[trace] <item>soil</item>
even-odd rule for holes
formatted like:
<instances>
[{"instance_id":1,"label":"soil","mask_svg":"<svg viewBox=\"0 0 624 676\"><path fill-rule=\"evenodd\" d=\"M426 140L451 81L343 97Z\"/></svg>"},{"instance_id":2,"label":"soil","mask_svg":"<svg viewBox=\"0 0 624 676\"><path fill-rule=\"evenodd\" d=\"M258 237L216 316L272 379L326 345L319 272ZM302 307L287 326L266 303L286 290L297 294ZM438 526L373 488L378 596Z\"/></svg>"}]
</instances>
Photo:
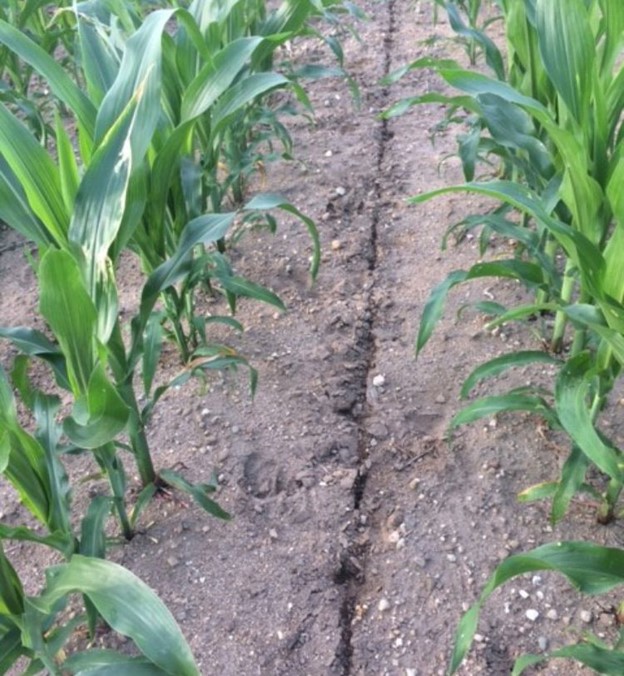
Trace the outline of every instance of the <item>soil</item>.
<instances>
[{"instance_id":1,"label":"soil","mask_svg":"<svg viewBox=\"0 0 624 676\"><path fill-rule=\"evenodd\" d=\"M458 409L460 384L474 366L513 347L540 348L538 335L511 325L498 332L486 332L482 316L460 308L485 296L503 302L522 298L522 288L498 283L456 288L434 337L416 361L413 348L420 316L430 289L450 271L470 265L479 256L477 243L469 239L442 252L439 246L447 227L483 204L460 194L411 207L405 198L461 180L453 128L441 129L442 107L421 105L402 117L380 122L377 114L399 97L431 91L441 85L430 71L419 71L387 89L379 83L381 76L423 55L463 57L441 15L434 25L432 2L362 1L370 21L359 25L360 40L345 38L346 64L361 89L361 106L356 109L343 82L323 81L312 86L316 114L313 125L303 117L291 121L297 162L271 168L267 182L318 222L324 246L319 278L311 285L308 274L310 241L300 224L281 218L277 234L251 232L231 253L238 272L277 291L288 307L286 314L256 303L242 303L237 316L246 325L244 335L227 337L259 370L259 389L252 400L244 374L222 375L172 391L159 403L149 433L157 467L178 466L193 482L219 475L218 501L234 518L227 523L214 519L181 498L154 501L135 539L111 554L154 588L172 611L194 651L202 674L245 675L431 676L445 673L457 622L497 563L513 552L561 539L585 539L616 545L622 541L621 523L597 527L592 510L577 506L556 528L549 525L547 504L519 505L515 495L528 485L555 478L566 454L565 444L533 419L522 415L505 416L448 433L448 422ZM558 577L543 573L510 583L493 595L482 616L478 636L461 674L509 675L516 656L574 642L591 630L608 641L618 631L611 609L617 598L583 598ZM37 303L33 279L18 240L5 230L0 235L0 315L3 325L32 325ZM48 554L10 542L5 550L35 589ZM7 486L0 486L0 516L10 521L20 514L16 499ZM525 673L584 674L583 668L557 661ZM303 43L292 47L303 60L313 58L316 48ZM172 349L165 354L164 373L177 368ZM494 242L489 255L505 254L507 243ZM519 378L541 377L526 371Z\"/></svg>"}]
</instances>

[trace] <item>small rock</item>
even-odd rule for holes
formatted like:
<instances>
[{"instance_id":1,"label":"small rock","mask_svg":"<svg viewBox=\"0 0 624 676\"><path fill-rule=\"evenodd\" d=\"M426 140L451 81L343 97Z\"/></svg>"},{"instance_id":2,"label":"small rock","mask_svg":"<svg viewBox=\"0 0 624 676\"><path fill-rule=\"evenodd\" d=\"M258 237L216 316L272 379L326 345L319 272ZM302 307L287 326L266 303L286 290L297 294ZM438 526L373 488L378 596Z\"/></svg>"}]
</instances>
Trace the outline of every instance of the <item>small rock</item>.
<instances>
[{"instance_id":1,"label":"small rock","mask_svg":"<svg viewBox=\"0 0 624 676\"><path fill-rule=\"evenodd\" d=\"M447 554L447 557L446 557L449 562L454 563L458 560L457 559L456 555L452 554Z\"/></svg>"},{"instance_id":2,"label":"small rock","mask_svg":"<svg viewBox=\"0 0 624 676\"><path fill-rule=\"evenodd\" d=\"M178 565L180 560L176 557L172 555L167 558L167 564L172 568Z\"/></svg>"},{"instance_id":3,"label":"small rock","mask_svg":"<svg viewBox=\"0 0 624 676\"><path fill-rule=\"evenodd\" d=\"M372 383L374 387L383 387L386 381L384 376L382 374L378 374L374 376Z\"/></svg>"},{"instance_id":4,"label":"small rock","mask_svg":"<svg viewBox=\"0 0 624 676\"><path fill-rule=\"evenodd\" d=\"M412 560L415 565L422 569L426 567L427 563L426 559L424 557L420 556L414 556Z\"/></svg>"},{"instance_id":5,"label":"small rock","mask_svg":"<svg viewBox=\"0 0 624 676\"><path fill-rule=\"evenodd\" d=\"M527 599L529 598L529 593L526 591L522 589L520 589L519 591L518 589L518 594L521 598L526 600Z\"/></svg>"},{"instance_id":6,"label":"small rock","mask_svg":"<svg viewBox=\"0 0 624 676\"><path fill-rule=\"evenodd\" d=\"M405 672L405 676L418 676L417 670L413 668L406 668Z\"/></svg>"},{"instance_id":7,"label":"small rock","mask_svg":"<svg viewBox=\"0 0 624 676\"><path fill-rule=\"evenodd\" d=\"M539 636L541 637L538 637L538 645L541 651L545 652L548 648L549 643L547 638L543 636Z\"/></svg>"},{"instance_id":8,"label":"small rock","mask_svg":"<svg viewBox=\"0 0 624 676\"><path fill-rule=\"evenodd\" d=\"M549 620L553 620L554 621L558 619L558 613L556 609L552 608L547 611L546 616Z\"/></svg>"},{"instance_id":9,"label":"small rock","mask_svg":"<svg viewBox=\"0 0 624 676\"><path fill-rule=\"evenodd\" d=\"M533 609L529 609L525 612L525 615L531 622L535 622L538 618L539 617L539 613L537 610Z\"/></svg>"},{"instance_id":10,"label":"small rock","mask_svg":"<svg viewBox=\"0 0 624 676\"><path fill-rule=\"evenodd\" d=\"M334 251L340 250L342 247L342 241L336 239L331 241L331 249Z\"/></svg>"},{"instance_id":11,"label":"small rock","mask_svg":"<svg viewBox=\"0 0 624 676\"><path fill-rule=\"evenodd\" d=\"M337 186L335 190L336 195L340 196L344 196L346 194L346 190L344 187L340 186Z\"/></svg>"},{"instance_id":12,"label":"small rock","mask_svg":"<svg viewBox=\"0 0 624 676\"><path fill-rule=\"evenodd\" d=\"M270 529L269 531L269 535L270 539L275 540L279 539L278 538L278 535L276 529Z\"/></svg>"},{"instance_id":13,"label":"small rock","mask_svg":"<svg viewBox=\"0 0 624 676\"><path fill-rule=\"evenodd\" d=\"M477 632L474 636L474 641L479 643L483 643L485 641L485 637L482 635L478 633Z\"/></svg>"},{"instance_id":14,"label":"small rock","mask_svg":"<svg viewBox=\"0 0 624 676\"><path fill-rule=\"evenodd\" d=\"M381 598L378 604L378 611L383 612L389 609L391 605L388 599L384 598Z\"/></svg>"},{"instance_id":15,"label":"small rock","mask_svg":"<svg viewBox=\"0 0 624 676\"><path fill-rule=\"evenodd\" d=\"M435 402L439 404L443 404L447 402L447 400L445 396L441 394L437 396L436 395Z\"/></svg>"},{"instance_id":16,"label":"small rock","mask_svg":"<svg viewBox=\"0 0 624 676\"><path fill-rule=\"evenodd\" d=\"M587 623L587 624L592 622L593 616L591 612L587 610L582 610L579 615L580 618L582 622Z\"/></svg>"}]
</instances>

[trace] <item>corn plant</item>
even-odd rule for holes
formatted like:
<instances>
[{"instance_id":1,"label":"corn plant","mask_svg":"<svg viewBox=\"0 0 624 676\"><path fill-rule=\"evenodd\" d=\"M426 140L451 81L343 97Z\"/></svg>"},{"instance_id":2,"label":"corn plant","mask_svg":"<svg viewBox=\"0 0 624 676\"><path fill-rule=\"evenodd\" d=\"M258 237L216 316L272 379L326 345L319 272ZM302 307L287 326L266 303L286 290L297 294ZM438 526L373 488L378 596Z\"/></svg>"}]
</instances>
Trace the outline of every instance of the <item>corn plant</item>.
<instances>
[{"instance_id":1,"label":"corn plant","mask_svg":"<svg viewBox=\"0 0 624 676\"><path fill-rule=\"evenodd\" d=\"M564 429L572 441L572 450L559 480L523 493L524 500L549 495L553 498L552 519L562 518L576 490L590 490L584 479L590 463L598 467L610 478L599 517L603 521L611 518L622 486L621 453L595 426L598 417L622 367L622 288L618 254L622 229L620 189L622 167L619 122L622 109L620 53L623 15L619 2L574 2L574 13L566 3L536 1L519 17L518 3L503 3L512 16L508 34L516 40L511 69L521 91L495 73L496 78L463 69L453 62L417 63L412 66L433 65L447 82L463 92L459 97L436 97L467 109L489 134L472 146L503 160L504 180L475 181L413 199L418 203L442 192L466 190L492 197L504 205L490 214L468 218L461 224L469 229L485 225L485 238L493 232L518 242L512 257L475 264L470 270L454 272L434 290L424 311L417 343L418 352L424 346L442 312L446 295L454 285L485 276L515 279L535 292L535 301L508 310L492 303L481 305L495 316L491 326L553 313L555 317L551 346L556 353L563 349L567 325L571 323L570 355L560 362L559 374L552 390L530 387L476 401L454 418L455 425L507 410L528 410L543 416L554 426ZM473 383L530 360L543 359L539 352L512 354L481 367L468 379ZM524 61L533 52L522 51L518 41L520 18L531 37L529 44L539 53L539 64L534 67ZM405 101L391 113L435 97L430 96ZM522 219L509 218L510 210L521 212ZM562 268L557 262L562 254L565 262ZM529 93L539 94L544 100L534 99ZM474 154L469 172L474 175Z\"/></svg>"},{"instance_id":2,"label":"corn plant","mask_svg":"<svg viewBox=\"0 0 624 676\"><path fill-rule=\"evenodd\" d=\"M197 676L199 672L189 647L173 617L153 591L131 572L112 562L76 554L68 562L46 569L46 588L37 596L27 596L16 572L3 550L0 539L0 668L4 674L19 660L27 660L27 674L47 673L52 676L95 672L168 674L172 676ZM65 648L68 641L79 627L89 625L88 613L78 614L68 621L63 615L73 594L82 594L87 609L94 609L114 630L131 639L143 656L131 657L112 650L90 649L67 655Z\"/></svg>"},{"instance_id":3,"label":"corn plant","mask_svg":"<svg viewBox=\"0 0 624 676\"><path fill-rule=\"evenodd\" d=\"M581 592L591 595L603 594L622 585L624 581L624 550L600 546L585 542L572 542L547 544L527 552L511 556L498 566L486 584L478 600L464 615L457 629L454 649L448 672L449 676L457 671L469 649L475 634L481 609L494 590L506 582L522 574L538 571L554 571L562 574ZM542 655L524 655L517 659L511 676L517 676L529 667L554 658L565 658L577 661L601 674L617 676L624 670L624 648L621 635L613 646L606 645L601 639L591 634L586 634L582 642L564 647ZM616 611L618 619L622 616L623 609L621 605Z\"/></svg>"}]
</instances>

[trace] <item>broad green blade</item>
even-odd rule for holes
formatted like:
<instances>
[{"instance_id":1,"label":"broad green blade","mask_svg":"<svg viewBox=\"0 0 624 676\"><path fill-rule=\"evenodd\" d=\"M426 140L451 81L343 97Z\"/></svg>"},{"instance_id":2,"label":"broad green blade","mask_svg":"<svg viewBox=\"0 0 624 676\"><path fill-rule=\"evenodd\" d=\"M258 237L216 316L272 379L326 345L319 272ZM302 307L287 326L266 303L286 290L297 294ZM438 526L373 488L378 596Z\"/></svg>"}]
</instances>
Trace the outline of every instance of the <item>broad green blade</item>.
<instances>
[{"instance_id":1,"label":"broad green blade","mask_svg":"<svg viewBox=\"0 0 624 676\"><path fill-rule=\"evenodd\" d=\"M141 122L132 138L132 155L137 163L145 155L161 114L160 98L161 81L162 40L164 29L176 10L155 10L148 15L137 32L126 43L123 58L114 84L108 91L98 112L96 127L96 145L100 142L120 117L138 91L142 92L137 110L137 117Z\"/></svg>"},{"instance_id":2,"label":"broad green blade","mask_svg":"<svg viewBox=\"0 0 624 676\"><path fill-rule=\"evenodd\" d=\"M53 368L57 384L64 389L71 389L69 384L66 366L66 362L63 355L58 346L53 343L43 334L36 330L23 327L14 327L10 328L0 327L0 338L5 338L11 341L15 347L25 354L31 356L36 356L48 362Z\"/></svg>"},{"instance_id":3,"label":"broad green blade","mask_svg":"<svg viewBox=\"0 0 624 676\"><path fill-rule=\"evenodd\" d=\"M419 330L416 342L416 355L418 355L431 336L435 327L440 319L443 313L449 291L455 286L466 280L468 273L460 269L449 274L446 279L434 287L426 301L420 323Z\"/></svg>"},{"instance_id":4,"label":"broad green blade","mask_svg":"<svg viewBox=\"0 0 624 676\"><path fill-rule=\"evenodd\" d=\"M553 498L551 512L551 522L556 523L562 519L566 514L573 498L580 490L584 483L586 474L589 467L589 459L579 448L576 444L573 444L571 451L562 468L561 473L561 477L559 481Z\"/></svg>"},{"instance_id":5,"label":"broad green blade","mask_svg":"<svg viewBox=\"0 0 624 676\"><path fill-rule=\"evenodd\" d=\"M480 382L486 379L494 377L504 372L508 369L534 363L540 363L559 364L560 360L553 357L547 353L539 351L520 351L513 353L504 355L488 361L476 368L463 383L460 395L462 398L466 398L472 389Z\"/></svg>"},{"instance_id":6,"label":"broad green blade","mask_svg":"<svg viewBox=\"0 0 624 676\"><path fill-rule=\"evenodd\" d=\"M81 126L91 140L93 137L96 111L90 100L72 80L62 66L51 56L31 40L21 31L4 21L0 20L0 41L36 70L48 84L52 93L66 105L76 116Z\"/></svg>"},{"instance_id":7,"label":"broad green blade","mask_svg":"<svg viewBox=\"0 0 624 676\"><path fill-rule=\"evenodd\" d=\"M141 306L141 320L143 327L148 320L159 294L165 289L184 278L191 253L196 244L214 242L224 237L235 216L235 212L222 214L208 214L192 220L185 226L178 246L171 258L157 268L149 277L142 291Z\"/></svg>"},{"instance_id":8,"label":"broad green blade","mask_svg":"<svg viewBox=\"0 0 624 676\"><path fill-rule=\"evenodd\" d=\"M25 193L15 175L2 156L0 158L0 219L10 227L38 246L44 248L52 242L52 238L47 229L35 215L29 204Z\"/></svg>"},{"instance_id":9,"label":"broad green blade","mask_svg":"<svg viewBox=\"0 0 624 676\"><path fill-rule=\"evenodd\" d=\"M69 219L62 196L62 189L57 169L49 155L25 126L0 103L0 142L2 149L2 155L19 184L35 217L39 219L51 238L59 245L66 243L66 235Z\"/></svg>"},{"instance_id":10,"label":"broad green blade","mask_svg":"<svg viewBox=\"0 0 624 676\"><path fill-rule=\"evenodd\" d=\"M164 676L168 673L143 658L132 658L111 650L93 649L88 651L72 654L62 665L64 671L79 676L127 676Z\"/></svg>"},{"instance_id":11,"label":"broad green blade","mask_svg":"<svg viewBox=\"0 0 624 676\"><path fill-rule=\"evenodd\" d=\"M313 220L301 212L291 203L278 194L264 193L256 196L245 205L244 210L250 210L267 211L278 208L295 217L304 223L312 240L313 246L313 251L310 271L313 280L316 278L320 262L321 251L320 250L320 240L318 230Z\"/></svg>"},{"instance_id":12,"label":"broad green blade","mask_svg":"<svg viewBox=\"0 0 624 676\"><path fill-rule=\"evenodd\" d=\"M610 477L620 482L624 481L624 463L621 453L612 445L604 440L604 436L598 434L593 424L587 400L596 374L594 360L589 352L582 352L568 360L560 371L555 388L555 399L557 415L562 426L587 457L601 470Z\"/></svg>"},{"instance_id":13,"label":"broad green blade","mask_svg":"<svg viewBox=\"0 0 624 676\"><path fill-rule=\"evenodd\" d=\"M72 530L70 519L71 493L71 488L66 470L60 459L59 446L61 434L61 428L57 418L61 403L58 397L46 395L37 390L34 395L33 410L37 424L36 437L44 452L50 491L50 512L48 516L48 525L51 530L71 534Z\"/></svg>"},{"instance_id":14,"label":"broad green blade","mask_svg":"<svg viewBox=\"0 0 624 676\"><path fill-rule=\"evenodd\" d=\"M75 395L80 395L87 392L95 362L94 343L96 332L97 317L95 308L86 288L76 261L68 252L59 250L50 250L43 257L39 266L40 296L40 311L52 329L66 358L69 378Z\"/></svg>"},{"instance_id":15,"label":"broad green blade","mask_svg":"<svg viewBox=\"0 0 624 676\"><path fill-rule=\"evenodd\" d=\"M70 440L79 448L96 449L115 440L118 435L124 430L129 421L130 411L115 387L109 380L102 366L98 365L93 372L88 385L86 396L78 399L72 413L72 417L66 418L63 425L63 430Z\"/></svg>"},{"instance_id":16,"label":"broad green blade","mask_svg":"<svg viewBox=\"0 0 624 676\"><path fill-rule=\"evenodd\" d=\"M97 300L97 285L107 277L108 252L116 237L124 216L127 190L133 163L131 147L131 137L135 127L138 99L133 98L105 136L96 151L79 187L67 237L81 248L84 254L86 280L91 298ZM106 343L117 315L116 303L110 309L109 316L98 334L101 341Z\"/></svg>"},{"instance_id":17,"label":"broad green blade","mask_svg":"<svg viewBox=\"0 0 624 676\"><path fill-rule=\"evenodd\" d=\"M608 676L621 676L624 672L624 653L619 650L604 647L590 643L580 643L555 650L545 655L524 655L516 661L511 676L521 675L527 667L555 658L566 658L579 662L595 671L596 673Z\"/></svg>"},{"instance_id":18,"label":"broad green blade","mask_svg":"<svg viewBox=\"0 0 624 676\"><path fill-rule=\"evenodd\" d=\"M483 397L464 408L453 417L450 424L451 428L470 423L485 417L490 417L500 413L512 411L526 411L543 417L550 423L556 425L556 416L543 398L521 393L509 393L504 395Z\"/></svg>"},{"instance_id":19,"label":"broad green blade","mask_svg":"<svg viewBox=\"0 0 624 676\"><path fill-rule=\"evenodd\" d=\"M238 297L246 297L261 301L274 306L285 312L286 307L279 297L267 288L240 277L236 276L219 276L218 278L224 289Z\"/></svg>"},{"instance_id":20,"label":"broad green blade","mask_svg":"<svg viewBox=\"0 0 624 676\"><path fill-rule=\"evenodd\" d=\"M18 576L12 565L6 557L0 539L0 615L4 616L9 615L21 616L24 608L24 594L22 586Z\"/></svg>"},{"instance_id":21,"label":"broad green blade","mask_svg":"<svg viewBox=\"0 0 624 676\"><path fill-rule=\"evenodd\" d=\"M160 471L160 476L165 482L178 489L192 496L195 501L206 511L215 517L227 520L231 518L230 514L221 508L218 504L208 496L216 490L214 485L208 484L192 484L177 473L167 469Z\"/></svg>"},{"instance_id":22,"label":"broad green blade","mask_svg":"<svg viewBox=\"0 0 624 676\"><path fill-rule=\"evenodd\" d=\"M571 583L582 592L589 594L605 593L624 582L624 550L604 547L585 542L562 542L544 545L526 553L511 556L498 566L486 585L479 599L463 617L459 624L455 639L455 645L449 669L449 675L456 672L470 647L475 633L481 607L495 589L516 576L533 571L548 570L559 572L566 576Z\"/></svg>"},{"instance_id":23,"label":"broad green blade","mask_svg":"<svg viewBox=\"0 0 624 676\"><path fill-rule=\"evenodd\" d=\"M181 106L181 123L194 119L206 112L215 102L232 84L241 71L248 62L256 48L262 43L263 38L257 36L238 39L230 43L215 55L211 61L203 67L185 91Z\"/></svg>"},{"instance_id":24,"label":"broad green blade","mask_svg":"<svg viewBox=\"0 0 624 676\"><path fill-rule=\"evenodd\" d=\"M75 543L71 532L62 532L52 533L48 535L42 535L31 529L23 526L15 527L0 524L0 539L32 542L56 549L65 556L70 556L73 552Z\"/></svg>"},{"instance_id":25,"label":"broad green blade","mask_svg":"<svg viewBox=\"0 0 624 676\"><path fill-rule=\"evenodd\" d=\"M58 157L59 173L64 203L68 214L72 212L79 183L79 172L70 137L64 126L60 115L57 111L55 118L56 149Z\"/></svg>"},{"instance_id":26,"label":"broad green blade","mask_svg":"<svg viewBox=\"0 0 624 676\"><path fill-rule=\"evenodd\" d=\"M142 374L145 396L149 398L150 393L162 350L163 338L163 329L162 325L163 317L163 313L159 312L153 312L147 322L144 333L143 340L143 351Z\"/></svg>"},{"instance_id":27,"label":"broad green blade","mask_svg":"<svg viewBox=\"0 0 624 676\"><path fill-rule=\"evenodd\" d=\"M543 65L556 89L581 128L589 121L588 112L592 86L592 79L595 75L594 68L596 48L590 25L586 3L582 0L568 0L564 2L551 0L536 0L537 35Z\"/></svg>"},{"instance_id":28,"label":"broad green blade","mask_svg":"<svg viewBox=\"0 0 624 676\"><path fill-rule=\"evenodd\" d=\"M106 521L110 513L112 504L112 499L107 496L100 495L95 497L90 503L86 514L81 523L81 536L80 540L79 553L88 556L100 558L105 558L106 550L106 538L105 529Z\"/></svg>"},{"instance_id":29,"label":"broad green blade","mask_svg":"<svg viewBox=\"0 0 624 676\"><path fill-rule=\"evenodd\" d=\"M42 612L48 613L58 600L73 592L85 594L91 601L108 624L117 632L132 639L146 658L172 676L200 676L189 647L169 610L149 587L128 570L112 562L74 554L69 563L48 569L46 590L39 598L29 600Z\"/></svg>"}]
</instances>

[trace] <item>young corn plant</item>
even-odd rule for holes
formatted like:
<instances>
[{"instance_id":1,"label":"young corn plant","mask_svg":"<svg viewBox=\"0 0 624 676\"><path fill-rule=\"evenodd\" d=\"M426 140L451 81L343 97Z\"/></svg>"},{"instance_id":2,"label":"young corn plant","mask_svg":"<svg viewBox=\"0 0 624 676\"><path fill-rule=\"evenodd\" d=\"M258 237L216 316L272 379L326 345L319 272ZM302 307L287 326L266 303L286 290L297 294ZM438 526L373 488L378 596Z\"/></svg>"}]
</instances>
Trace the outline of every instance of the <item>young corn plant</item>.
<instances>
[{"instance_id":1,"label":"young corn plant","mask_svg":"<svg viewBox=\"0 0 624 676\"><path fill-rule=\"evenodd\" d=\"M518 242L513 257L475 264L470 270L454 272L434 290L424 312L417 343L418 352L425 345L441 313L447 292L456 284L486 276L516 279L535 292L535 302L509 309L487 303L487 311L496 316L490 326L552 313L555 317L551 343L553 352L561 352L568 334L569 355L560 364L555 386L547 395L540 388L521 388L505 395L478 400L454 418L455 425L506 410L528 410L543 415L552 425L562 428L572 439L572 449L559 480L526 492L522 498L553 497L552 520L562 518L576 490L590 490L584 480L589 465L594 464L610 479L599 515L601 522L611 519L622 487L622 454L595 425L622 366L622 308L623 292L618 255L622 233L620 187L622 176L622 151L620 130L622 71L619 56L624 15L621 5L610 2L574 2L574 13L566 3L535 1L529 23L548 85L533 90L549 94L544 102L532 98L501 79L465 70L451 62L437 63L437 70L447 83L463 91L463 95L449 99L479 117L489 136L484 146L513 167L506 180L475 181L413 199L418 203L444 191L470 191L499 200L504 206L487 215L466 219L464 227L486 226L486 237L493 231ZM466 395L476 382L510 367L552 357L532 352L513 354L480 367L469 379ZM523 214L520 220L508 218L510 208Z\"/></svg>"},{"instance_id":2,"label":"young corn plant","mask_svg":"<svg viewBox=\"0 0 624 676\"><path fill-rule=\"evenodd\" d=\"M28 661L27 673L65 674L108 665L117 669L149 668L151 673L198 674L191 652L172 616L155 594L134 575L120 566L103 560L106 553L105 525L115 498L100 496L93 498L75 533L73 525L76 516L72 512L71 489L62 458L74 450L71 444L62 443L63 430L57 419L61 403L59 397L47 395L32 386L27 375L27 359L18 356L13 373L13 382L35 421L35 431L31 434L18 419L16 403L7 377L0 369L0 474L12 485L24 506L44 530L0 523L0 671L5 674L19 659ZM18 575L4 551L2 542L11 540L33 542L58 551L67 562L46 570L46 586L39 596L27 596ZM84 624L93 638L98 618L102 618L111 628L132 639L144 657L131 659L114 651L88 650L67 657L64 647L77 628ZM83 594L85 610L69 620L66 613L71 594Z\"/></svg>"},{"instance_id":3,"label":"young corn plant","mask_svg":"<svg viewBox=\"0 0 624 676\"><path fill-rule=\"evenodd\" d=\"M517 241L514 257L477 263L468 270L454 272L433 291L424 310L416 348L423 349L441 315L448 291L459 283L486 276L516 279L535 292L535 299L520 307L504 308L493 303L481 304L494 318L490 326L551 313L556 315L550 353L535 351L511 353L478 366L464 383L461 396L467 396L476 384L515 366L537 362L555 364L557 373L553 388L522 387L502 395L478 399L455 416L452 426L504 411L523 410L534 412L568 434L572 447L558 480L527 489L521 499L552 498L552 520L561 519L576 492L588 492L601 501L598 517L602 523L614 518L623 484L623 453L598 426L598 418L622 369L624 291L618 258L622 243L622 91L621 55L624 15L621 3L607 1L563 2L537 0L525 3L501 2L506 18L509 61L507 73L493 77L464 70L454 62L421 62L414 67L435 66L446 82L464 92L459 97L429 96L428 100L445 100L472 113L476 129L488 130L487 137L476 134L463 158L470 182L413 199L418 203L446 191L469 191L499 200L502 206L488 214L468 218L461 224L469 229L485 226L486 238L493 232ZM562 542L513 556L498 566L475 605L462 617L448 673L456 673L475 634L480 609L495 588L522 573L548 569L564 574L578 589L591 594L602 593L621 585L622 550L605 548L590 543ZM528 667L550 658L573 658L603 674L621 674L624 663L621 640L610 646L590 635L582 642L541 656L526 655L517 660L513 674L520 674ZM501 160L503 180L474 181L474 165L479 156ZM602 494L585 480L590 465L599 469L608 481ZM428 99L422 97L399 103L393 112ZM508 218L516 210L523 218Z\"/></svg>"}]
</instances>

